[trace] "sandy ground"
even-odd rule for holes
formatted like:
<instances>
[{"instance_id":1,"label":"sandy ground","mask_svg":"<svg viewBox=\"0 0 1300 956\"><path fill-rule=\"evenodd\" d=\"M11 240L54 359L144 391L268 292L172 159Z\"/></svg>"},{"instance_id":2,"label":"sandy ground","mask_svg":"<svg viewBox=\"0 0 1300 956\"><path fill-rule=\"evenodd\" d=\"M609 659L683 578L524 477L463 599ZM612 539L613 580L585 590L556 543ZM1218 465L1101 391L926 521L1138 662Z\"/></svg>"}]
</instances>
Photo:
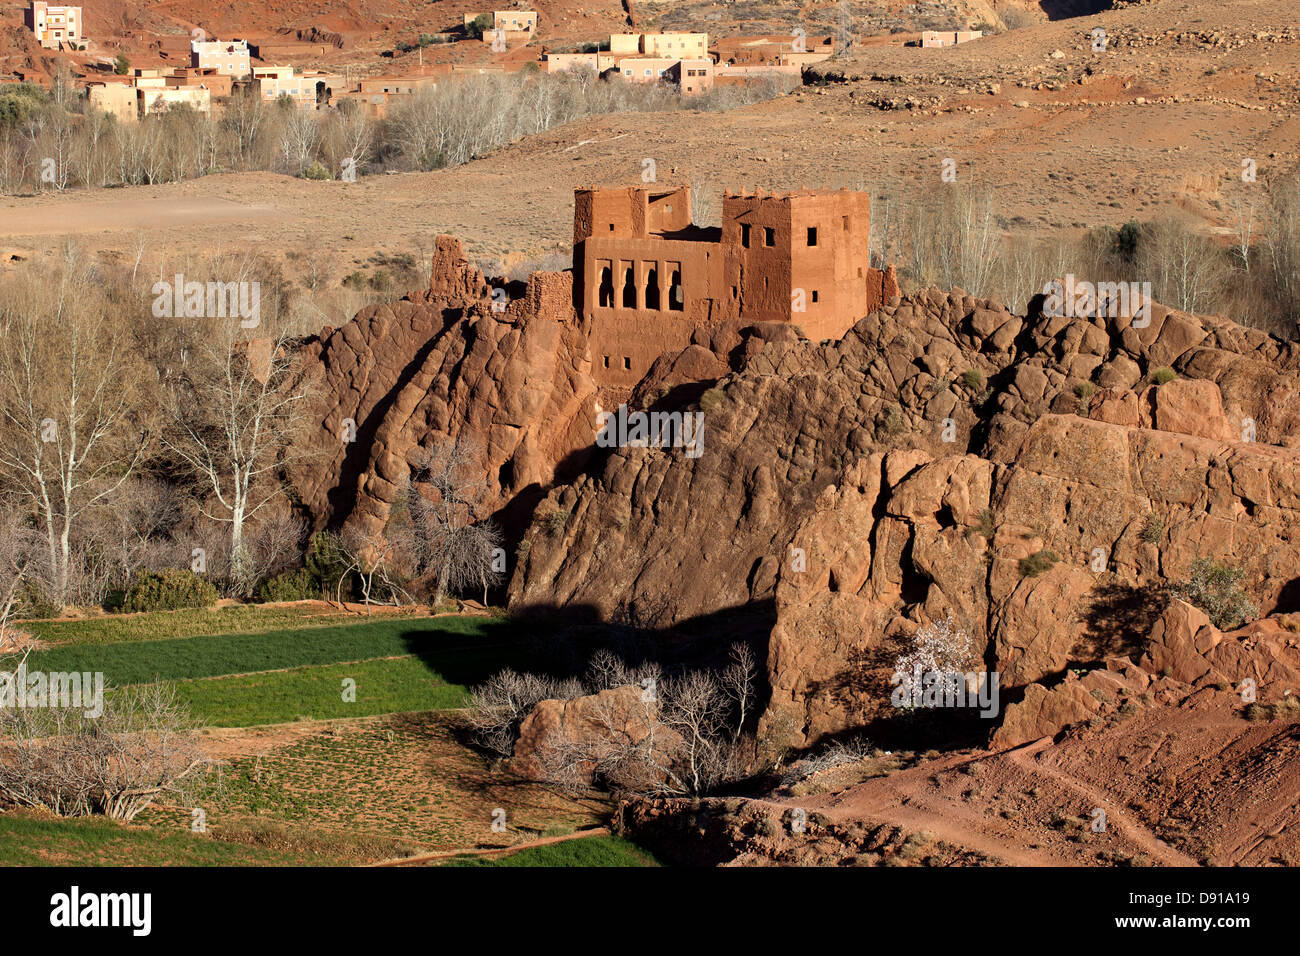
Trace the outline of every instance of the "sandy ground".
<instances>
[{"instance_id":1,"label":"sandy ground","mask_svg":"<svg viewBox=\"0 0 1300 956\"><path fill-rule=\"evenodd\" d=\"M223 174L166 186L0 200L0 247L25 254L52 249L61 234L72 233L95 248L120 248L146 236L151 253L193 253L237 243L273 253L331 254L336 275L346 274L377 251L407 253L439 231L461 235L473 256L531 257L567 246L571 238L573 187L638 182L643 158L655 158L660 183L699 182L716 198L724 188L839 186L907 191L938 186L943 159L956 160L959 182L989 185L997 194L1005 227L1044 234L1152 217L1179 207L1200 215L1209 228L1225 229L1244 157L1256 158L1262 182L1300 159L1300 38L1278 43L1254 38L1257 31L1282 30L1294 21L1290 5L1276 0L1242 0L1229 4L1158 2L1082 19L1041 24L949 49L867 48L845 66L858 80L799 91L782 99L726 112L678 112L597 116L527 139L463 167L441 171L364 177L356 183L310 182L267 173ZM1118 39L1110 53L1092 53L1087 30L1100 24ZM1234 45L1185 38L1181 32L1228 37ZM1062 84L1060 89L1033 89L1044 82Z\"/></svg>"},{"instance_id":2,"label":"sandy ground","mask_svg":"<svg viewBox=\"0 0 1300 956\"><path fill-rule=\"evenodd\" d=\"M1300 810L1294 798L1300 789L1300 723L1247 723L1227 706L1156 708L1106 728L1071 730L1056 744L1049 738L1006 751L950 754L832 794L772 801L782 807L801 806L835 821L893 824L912 832L927 831L938 839L1011 865L1092 865L1118 857L1156 866L1296 865L1300 860ZM1091 828L1101 809L1106 825L1099 833Z\"/></svg>"}]
</instances>

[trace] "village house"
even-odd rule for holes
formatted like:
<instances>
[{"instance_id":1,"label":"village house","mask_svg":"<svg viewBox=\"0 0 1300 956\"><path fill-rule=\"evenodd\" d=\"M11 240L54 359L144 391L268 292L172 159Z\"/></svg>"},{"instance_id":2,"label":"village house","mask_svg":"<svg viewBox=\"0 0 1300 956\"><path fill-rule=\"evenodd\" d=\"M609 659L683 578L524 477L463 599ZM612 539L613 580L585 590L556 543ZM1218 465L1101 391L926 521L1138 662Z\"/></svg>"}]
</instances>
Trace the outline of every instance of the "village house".
<instances>
[{"instance_id":1,"label":"village house","mask_svg":"<svg viewBox=\"0 0 1300 956\"><path fill-rule=\"evenodd\" d=\"M704 58L708 56L708 33L682 33L628 34L614 34L610 36L609 53L616 55L635 55L663 59Z\"/></svg>"},{"instance_id":2,"label":"village house","mask_svg":"<svg viewBox=\"0 0 1300 956\"><path fill-rule=\"evenodd\" d=\"M588 53L544 53L542 61L542 69L549 73L559 73L567 70L584 69L602 74L616 66L617 58L613 54L601 51Z\"/></svg>"},{"instance_id":3,"label":"village house","mask_svg":"<svg viewBox=\"0 0 1300 956\"><path fill-rule=\"evenodd\" d=\"M718 38L709 52L719 65L725 64L733 66L780 66L797 65L802 66L823 61L830 58L834 51L834 38L828 35L813 37L785 35L767 35L763 36Z\"/></svg>"},{"instance_id":4,"label":"village house","mask_svg":"<svg viewBox=\"0 0 1300 956\"><path fill-rule=\"evenodd\" d=\"M797 64L775 65L762 64L741 66L734 66L724 63L716 63L713 70L713 81L715 86L740 85L777 77L785 77L791 84L798 84L802 75L803 67Z\"/></svg>"},{"instance_id":5,"label":"village house","mask_svg":"<svg viewBox=\"0 0 1300 956\"><path fill-rule=\"evenodd\" d=\"M653 58L641 56L621 57L616 62L616 70L627 82L654 83L664 79L667 72L680 61L672 58Z\"/></svg>"},{"instance_id":6,"label":"village house","mask_svg":"<svg viewBox=\"0 0 1300 956\"><path fill-rule=\"evenodd\" d=\"M141 85L137 82L137 91L139 98L139 112L141 117L156 113L165 112L174 106L187 106L201 113L208 113L211 109L211 92L203 86L167 87L164 81L158 85Z\"/></svg>"},{"instance_id":7,"label":"village house","mask_svg":"<svg viewBox=\"0 0 1300 956\"><path fill-rule=\"evenodd\" d=\"M920 46L925 47L943 47L955 45L983 37L982 31L922 31Z\"/></svg>"},{"instance_id":8,"label":"village house","mask_svg":"<svg viewBox=\"0 0 1300 956\"><path fill-rule=\"evenodd\" d=\"M538 26L538 16L535 11L519 10L492 11L492 28L482 30L481 41L490 44L502 39L509 47L530 42L536 34ZM463 24L467 29L482 15L464 14Z\"/></svg>"},{"instance_id":9,"label":"village house","mask_svg":"<svg viewBox=\"0 0 1300 956\"><path fill-rule=\"evenodd\" d=\"M191 67L196 69L211 70L222 74L240 78L248 76L251 71L251 56L248 43L241 39L222 41L191 41Z\"/></svg>"},{"instance_id":10,"label":"village house","mask_svg":"<svg viewBox=\"0 0 1300 956\"><path fill-rule=\"evenodd\" d=\"M63 43L74 49L85 44L85 36L83 30L82 10L81 6L51 6L42 0L33 0L25 16L26 22L41 46L50 49L58 49Z\"/></svg>"},{"instance_id":11,"label":"village house","mask_svg":"<svg viewBox=\"0 0 1300 956\"><path fill-rule=\"evenodd\" d=\"M538 23L538 14L534 11L493 11L493 29L508 33L524 33L530 36L536 32Z\"/></svg>"},{"instance_id":12,"label":"village house","mask_svg":"<svg viewBox=\"0 0 1300 956\"><path fill-rule=\"evenodd\" d=\"M86 85L88 103L95 108L114 117L121 123L135 123L138 118L138 93L132 77L105 77L88 81Z\"/></svg>"},{"instance_id":13,"label":"village house","mask_svg":"<svg viewBox=\"0 0 1300 956\"><path fill-rule=\"evenodd\" d=\"M298 109L306 110L315 109L317 105L317 99L315 87L306 77L296 75L293 66L260 66L252 68L251 87L256 90L264 101L274 102L283 96L288 97Z\"/></svg>"},{"instance_id":14,"label":"village house","mask_svg":"<svg viewBox=\"0 0 1300 956\"><path fill-rule=\"evenodd\" d=\"M410 95L421 89L437 87L439 79L451 75L450 65L444 65L442 70L414 76L383 76L363 78L360 82L360 90L362 94Z\"/></svg>"},{"instance_id":15,"label":"village house","mask_svg":"<svg viewBox=\"0 0 1300 956\"><path fill-rule=\"evenodd\" d=\"M892 275L869 266L870 200L864 192L813 190L776 194L724 194L721 229L697 227L692 221L689 187L636 187L575 190L574 247L574 306L590 328L595 378L601 386L631 387L660 355L687 347L696 328L732 322L782 322L798 325L811 340L835 339L897 292Z\"/></svg>"},{"instance_id":16,"label":"village house","mask_svg":"<svg viewBox=\"0 0 1300 956\"><path fill-rule=\"evenodd\" d=\"M213 99L229 97L232 92L235 78L228 74L220 73L212 69L183 68L179 67L168 73L164 73L163 78L166 85L173 88L200 87L208 89Z\"/></svg>"},{"instance_id":17,"label":"village house","mask_svg":"<svg viewBox=\"0 0 1300 956\"><path fill-rule=\"evenodd\" d=\"M677 83L683 95L696 95L712 89L714 85L714 64L710 58L681 59L666 72L665 79Z\"/></svg>"}]
</instances>

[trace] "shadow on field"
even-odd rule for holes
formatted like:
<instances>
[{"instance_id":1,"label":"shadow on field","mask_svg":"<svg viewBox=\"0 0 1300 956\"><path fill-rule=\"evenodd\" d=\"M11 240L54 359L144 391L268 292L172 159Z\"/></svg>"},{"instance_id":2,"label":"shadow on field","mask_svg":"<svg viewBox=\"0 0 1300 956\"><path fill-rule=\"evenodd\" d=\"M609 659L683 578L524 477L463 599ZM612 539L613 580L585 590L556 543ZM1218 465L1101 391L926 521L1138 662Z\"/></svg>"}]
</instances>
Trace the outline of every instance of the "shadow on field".
<instances>
[{"instance_id":1,"label":"shadow on field","mask_svg":"<svg viewBox=\"0 0 1300 956\"><path fill-rule=\"evenodd\" d=\"M596 607L530 607L526 614L500 619L483 619L480 634L438 633L412 630L401 635L407 651L448 682L473 687L505 668L562 678L582 676L593 653L608 648L632 666L653 659L669 670L725 666L731 643L748 642L754 652L758 674L765 673L768 638L776 618L771 600L695 617L667 629L604 621Z\"/></svg>"}]
</instances>

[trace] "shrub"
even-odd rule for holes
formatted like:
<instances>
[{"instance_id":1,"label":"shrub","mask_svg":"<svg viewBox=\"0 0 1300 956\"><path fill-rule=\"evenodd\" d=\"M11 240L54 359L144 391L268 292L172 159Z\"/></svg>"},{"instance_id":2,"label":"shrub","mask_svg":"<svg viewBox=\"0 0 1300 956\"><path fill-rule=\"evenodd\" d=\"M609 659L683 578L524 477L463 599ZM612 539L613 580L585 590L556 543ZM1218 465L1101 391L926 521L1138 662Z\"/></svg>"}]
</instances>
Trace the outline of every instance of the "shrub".
<instances>
[{"instance_id":1,"label":"shrub","mask_svg":"<svg viewBox=\"0 0 1300 956\"><path fill-rule=\"evenodd\" d=\"M917 670L919 666L923 684L927 674L948 674L964 672L972 657L973 645L968 633L949 617L940 621L928 623L919 628L912 637L910 650L896 659L890 683L897 686L897 700L909 701L922 689L917 684Z\"/></svg>"},{"instance_id":2,"label":"shrub","mask_svg":"<svg viewBox=\"0 0 1300 956\"><path fill-rule=\"evenodd\" d=\"M465 26L465 32L471 39L481 39L484 33L488 30L493 27L494 20L491 14L485 13L477 16L470 23Z\"/></svg>"},{"instance_id":3,"label":"shrub","mask_svg":"<svg viewBox=\"0 0 1300 956\"><path fill-rule=\"evenodd\" d=\"M284 572L263 582L257 589L257 598L263 602L283 602L320 599L322 595L322 584L308 569L303 568Z\"/></svg>"},{"instance_id":4,"label":"shrub","mask_svg":"<svg viewBox=\"0 0 1300 956\"><path fill-rule=\"evenodd\" d=\"M701 410L706 413L713 411L723 399L723 391L719 388L714 387L707 390L701 395L699 403Z\"/></svg>"},{"instance_id":5,"label":"shrub","mask_svg":"<svg viewBox=\"0 0 1300 956\"><path fill-rule=\"evenodd\" d=\"M901 409L898 406L890 405L884 422L885 430L892 435L896 435L905 430L905 423Z\"/></svg>"},{"instance_id":6,"label":"shrub","mask_svg":"<svg viewBox=\"0 0 1300 956\"><path fill-rule=\"evenodd\" d=\"M1019 565L1020 574L1025 577L1034 577L1049 570L1060 560L1059 555L1050 550L1044 549L1020 560Z\"/></svg>"},{"instance_id":7,"label":"shrub","mask_svg":"<svg viewBox=\"0 0 1300 956\"><path fill-rule=\"evenodd\" d=\"M1149 377L1152 384L1159 386L1171 381L1177 377L1177 373L1172 369L1168 367L1160 367L1155 369L1151 372Z\"/></svg>"},{"instance_id":8,"label":"shrub","mask_svg":"<svg viewBox=\"0 0 1300 956\"><path fill-rule=\"evenodd\" d=\"M1161 539L1165 528L1164 519L1159 515L1151 512L1147 517L1144 527L1141 533L1142 540L1148 543L1158 543Z\"/></svg>"},{"instance_id":9,"label":"shrub","mask_svg":"<svg viewBox=\"0 0 1300 956\"><path fill-rule=\"evenodd\" d=\"M992 541L996 530L996 517L991 508L985 508L980 512L979 519L977 524L968 529L968 535L972 533L982 535L987 541Z\"/></svg>"},{"instance_id":10,"label":"shrub","mask_svg":"<svg viewBox=\"0 0 1300 956\"><path fill-rule=\"evenodd\" d=\"M1216 627L1222 630L1230 630L1255 617L1259 611L1239 584L1244 571L1208 558L1199 558L1192 564L1190 578L1171 587L1170 592L1174 597L1194 605L1206 613Z\"/></svg>"},{"instance_id":11,"label":"shrub","mask_svg":"<svg viewBox=\"0 0 1300 956\"><path fill-rule=\"evenodd\" d=\"M316 586L317 597L321 593L334 594L341 578L348 573L349 563L341 552L336 538L326 532L316 532L310 539L305 560L305 569ZM345 597L350 593L350 588L344 587Z\"/></svg>"},{"instance_id":12,"label":"shrub","mask_svg":"<svg viewBox=\"0 0 1300 956\"><path fill-rule=\"evenodd\" d=\"M1074 387L1074 394L1082 401L1088 401L1095 393L1096 389L1094 383L1087 381L1077 383Z\"/></svg>"},{"instance_id":13,"label":"shrub","mask_svg":"<svg viewBox=\"0 0 1300 956\"><path fill-rule=\"evenodd\" d=\"M157 572L148 571L141 574L127 592L123 604L123 611L128 612L169 610L213 607L218 601L218 591L212 583L188 570L176 569L165 569Z\"/></svg>"},{"instance_id":14,"label":"shrub","mask_svg":"<svg viewBox=\"0 0 1300 956\"><path fill-rule=\"evenodd\" d=\"M969 369L962 373L962 380L966 386L977 393L983 391L984 383L985 379L983 373L977 369Z\"/></svg>"},{"instance_id":15,"label":"shrub","mask_svg":"<svg viewBox=\"0 0 1300 956\"><path fill-rule=\"evenodd\" d=\"M303 172L302 177L310 180L321 181L328 180L332 178L328 168L318 160L311 163Z\"/></svg>"},{"instance_id":16,"label":"shrub","mask_svg":"<svg viewBox=\"0 0 1300 956\"><path fill-rule=\"evenodd\" d=\"M114 73L117 75L128 75L130 71L130 61L124 54L120 53L116 56L114 63Z\"/></svg>"}]
</instances>

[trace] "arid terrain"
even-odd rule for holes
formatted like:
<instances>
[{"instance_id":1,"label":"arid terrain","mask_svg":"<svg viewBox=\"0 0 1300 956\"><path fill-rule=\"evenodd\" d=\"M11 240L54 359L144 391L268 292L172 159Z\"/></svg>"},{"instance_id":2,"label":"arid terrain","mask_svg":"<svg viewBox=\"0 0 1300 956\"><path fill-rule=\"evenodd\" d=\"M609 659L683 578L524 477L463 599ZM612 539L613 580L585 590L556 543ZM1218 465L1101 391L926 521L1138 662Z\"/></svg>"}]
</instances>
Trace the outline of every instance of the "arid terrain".
<instances>
[{"instance_id":1,"label":"arid terrain","mask_svg":"<svg viewBox=\"0 0 1300 956\"><path fill-rule=\"evenodd\" d=\"M1262 177L1300 161L1300 38L1287 3L1253 0L1224 4L1159 1L1095 15L1036 24L954 48L872 47L825 72L843 71L847 81L803 89L775 100L725 112L616 115L580 120L454 169L320 183L263 173L229 174L138 190L161 204L148 239L157 248L200 251L232 242L227 220L209 215L212 204L238 204L254 224L239 234L240 244L271 253L330 251L343 274L376 252L410 253L413 237L445 232L462 237L471 256L529 259L569 246L573 186L620 184L638 179L643 158L654 158L663 184L690 182L711 191L847 186L900 193L939 184L943 159L955 159L959 181L992 186L1009 228L1049 234L1152 217L1169 208L1188 209L1214 230L1229 230L1228 198L1239 188L1242 158L1255 158ZM1 202L0 244L30 253L53 248L55 224L94 247L120 250L134 244L140 196L94 191ZM1089 31L1100 25L1111 39L1107 53L1091 53Z\"/></svg>"},{"instance_id":2,"label":"arid terrain","mask_svg":"<svg viewBox=\"0 0 1300 956\"><path fill-rule=\"evenodd\" d=\"M82 298L123 323L97 352L117 358L94 397L121 396L76 506L41 504L41 469L0 448L0 488L17 517L0 534L0 633L50 669L99 670L125 689L175 687L199 726L195 760L221 779L199 797L161 795L92 854L106 863L465 865L599 845L593 865L1294 867L1300 861L1300 315L1259 276L1297 275L1300 199L1280 200L1300 164L1300 26L1292 0L1143 0L888 2L852 4L852 49L807 69L795 88L744 106L589 114L449 167L318 180L266 171L219 171L172 183L0 195L0 312L16 358L0 361L0 446L24 440L57 402L62 345L42 351L21 295L51 314ZM868 273L881 297L820 342L797 321L724 312L721 279L694 329L660 343L644 369L599 337L614 311L622 336L655 338L641 311L673 314L687 242L750 250L722 209L822 188L872 196ZM303 64L373 76L439 63L490 63L491 50L462 41L393 54L397 41L456 28L472 2L276 0L253 14L243 2L115 0L86 9L96 55L173 65L190 30L324 42ZM960 188L984 209L1004 265L1022 248L1072 250L1146 279L1160 223L1178 222L1159 281L1185 301L1143 291L1061 308L1026 266L1015 294L936 285L905 220L923 200ZM655 28L737 33L834 32L839 4L539 0L539 45L566 50L610 33ZM254 257L277 268L293 326L266 325L233 344L140 305L156 278ZM0 786L9 864L75 863L80 844L48 804ZM890 696L926 652L1001 688L991 714ZM602 440L613 408L705 421L704 447ZM644 245L604 257L623 299L574 265L598 239L681 243L631 277ZM1 3L0 70L47 71L51 62L19 27L21 4ZM991 35L946 49L906 45L925 29L982 23ZM632 239L582 211L586 190L629 206ZM669 219L677 186L689 186L694 222ZM1177 281L1213 252L1214 278ZM54 534L54 513L88 530Z\"/></svg>"}]
</instances>

